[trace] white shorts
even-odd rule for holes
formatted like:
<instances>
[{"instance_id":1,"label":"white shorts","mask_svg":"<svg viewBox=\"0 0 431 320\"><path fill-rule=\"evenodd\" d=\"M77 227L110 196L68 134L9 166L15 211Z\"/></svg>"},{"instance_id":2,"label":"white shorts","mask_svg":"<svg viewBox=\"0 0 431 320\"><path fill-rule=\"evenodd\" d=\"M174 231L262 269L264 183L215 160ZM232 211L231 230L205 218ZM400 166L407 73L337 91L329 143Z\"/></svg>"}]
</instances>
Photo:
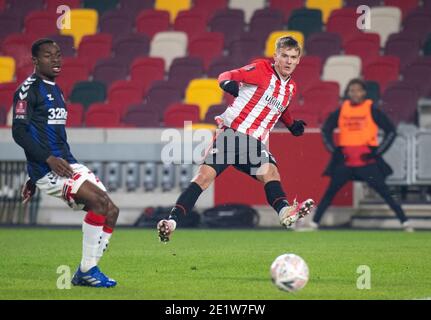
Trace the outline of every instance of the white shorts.
<instances>
[{"instance_id":1,"label":"white shorts","mask_svg":"<svg viewBox=\"0 0 431 320\"><path fill-rule=\"evenodd\" d=\"M52 171L36 182L36 186L42 191L48 195L59 198L66 202L68 206L75 210L81 210L84 208L84 204L79 204L75 202L74 197L83 183L88 180L97 186L102 190L106 192L106 188L94 173L84 165L76 163L78 164L70 164L74 172L72 178L61 177Z\"/></svg>"}]
</instances>

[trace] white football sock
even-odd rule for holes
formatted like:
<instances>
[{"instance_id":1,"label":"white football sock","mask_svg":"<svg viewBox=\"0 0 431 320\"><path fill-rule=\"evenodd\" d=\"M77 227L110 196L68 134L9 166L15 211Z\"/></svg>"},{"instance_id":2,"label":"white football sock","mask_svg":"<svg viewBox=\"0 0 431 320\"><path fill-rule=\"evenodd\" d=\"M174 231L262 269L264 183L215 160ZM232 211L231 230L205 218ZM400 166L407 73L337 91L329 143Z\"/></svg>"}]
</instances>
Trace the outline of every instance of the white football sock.
<instances>
[{"instance_id":1,"label":"white football sock","mask_svg":"<svg viewBox=\"0 0 431 320\"><path fill-rule=\"evenodd\" d=\"M99 236L100 242L96 255L96 263L100 263L99 262L108 246L110 238L111 238L112 234L113 233L108 233L104 231L103 231L100 237Z\"/></svg>"},{"instance_id":2,"label":"white football sock","mask_svg":"<svg viewBox=\"0 0 431 320\"><path fill-rule=\"evenodd\" d=\"M82 226L83 236L83 243L82 258L80 268L82 272L86 272L93 267L97 265L97 251L99 247L99 243L102 232L103 226L96 226L89 224L84 221Z\"/></svg>"}]
</instances>

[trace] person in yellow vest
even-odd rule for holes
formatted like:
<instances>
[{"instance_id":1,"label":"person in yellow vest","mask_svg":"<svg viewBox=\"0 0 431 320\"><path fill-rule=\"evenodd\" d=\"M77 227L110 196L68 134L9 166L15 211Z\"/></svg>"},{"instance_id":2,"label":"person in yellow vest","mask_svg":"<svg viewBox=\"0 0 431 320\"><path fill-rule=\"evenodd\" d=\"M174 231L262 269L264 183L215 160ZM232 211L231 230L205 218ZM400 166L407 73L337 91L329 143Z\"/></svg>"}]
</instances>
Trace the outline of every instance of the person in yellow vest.
<instances>
[{"instance_id":1,"label":"person in yellow vest","mask_svg":"<svg viewBox=\"0 0 431 320\"><path fill-rule=\"evenodd\" d=\"M411 226L401 206L393 199L385 182L385 178L392 173L391 167L383 160L382 155L392 144L396 136L396 131L394 126L387 116L380 110L373 106L373 101L365 98L367 94L365 83L359 79L352 79L347 86L345 94L347 98L339 109L332 113L325 122L322 128L323 141L326 147L332 154L331 161L323 174L331 177L330 183L315 212L311 225L312 229L317 229L325 211L331 203L337 192L350 180L364 181L381 196L395 213L406 231L414 231ZM338 146L333 141L333 130L339 127ZM379 128L384 131L384 138L380 144L378 140Z\"/></svg>"}]
</instances>

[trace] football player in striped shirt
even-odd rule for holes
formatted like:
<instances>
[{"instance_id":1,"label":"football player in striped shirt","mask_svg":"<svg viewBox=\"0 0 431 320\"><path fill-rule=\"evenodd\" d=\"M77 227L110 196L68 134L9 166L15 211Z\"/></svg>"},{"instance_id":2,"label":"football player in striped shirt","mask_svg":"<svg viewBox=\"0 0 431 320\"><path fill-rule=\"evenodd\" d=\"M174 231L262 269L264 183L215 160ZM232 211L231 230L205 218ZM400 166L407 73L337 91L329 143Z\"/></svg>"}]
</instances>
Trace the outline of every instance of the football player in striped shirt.
<instances>
[{"instance_id":1,"label":"football player in striped shirt","mask_svg":"<svg viewBox=\"0 0 431 320\"><path fill-rule=\"evenodd\" d=\"M169 241L171 234L176 228L178 216L187 214L194 206L201 193L208 188L215 178L231 165L263 183L268 203L273 207L278 214L281 225L288 227L309 213L314 204L312 198L299 203L295 201L291 205L287 200L280 181L280 176L276 162L266 146L270 132L278 120L282 121L294 136L301 136L304 132L305 121L295 120L291 117L288 108L291 101L296 92L296 85L292 78L292 74L300 61L301 49L298 43L294 38L285 36L277 39L273 65L267 60L258 60L247 66L220 74L218 80L221 88L235 97L234 102L228 107L224 113L216 117L219 128L211 149L209 149L203 164L199 168L198 172L186 190L181 193L168 219L160 220L157 226L159 238L163 242Z\"/></svg>"}]
</instances>

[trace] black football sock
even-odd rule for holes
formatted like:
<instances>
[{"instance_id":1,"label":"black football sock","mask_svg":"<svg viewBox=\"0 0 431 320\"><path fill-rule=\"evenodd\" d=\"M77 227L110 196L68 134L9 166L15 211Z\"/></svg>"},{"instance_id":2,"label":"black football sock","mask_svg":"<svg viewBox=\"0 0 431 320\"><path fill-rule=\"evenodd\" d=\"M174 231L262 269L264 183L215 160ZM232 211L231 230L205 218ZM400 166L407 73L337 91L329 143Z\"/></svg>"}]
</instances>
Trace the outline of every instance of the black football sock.
<instances>
[{"instance_id":1,"label":"black football sock","mask_svg":"<svg viewBox=\"0 0 431 320\"><path fill-rule=\"evenodd\" d=\"M177 223L178 219L178 216L182 214L182 215L186 215L187 213L191 211L203 190L197 183L191 182L189 186L182 192L177 201L176 204L171 211L169 218L175 220Z\"/></svg>"},{"instance_id":2,"label":"black football sock","mask_svg":"<svg viewBox=\"0 0 431 320\"><path fill-rule=\"evenodd\" d=\"M267 183L266 183L264 187L268 203L275 209L278 214L282 208L289 205L285 194L282 188L280 181L271 181Z\"/></svg>"}]
</instances>

